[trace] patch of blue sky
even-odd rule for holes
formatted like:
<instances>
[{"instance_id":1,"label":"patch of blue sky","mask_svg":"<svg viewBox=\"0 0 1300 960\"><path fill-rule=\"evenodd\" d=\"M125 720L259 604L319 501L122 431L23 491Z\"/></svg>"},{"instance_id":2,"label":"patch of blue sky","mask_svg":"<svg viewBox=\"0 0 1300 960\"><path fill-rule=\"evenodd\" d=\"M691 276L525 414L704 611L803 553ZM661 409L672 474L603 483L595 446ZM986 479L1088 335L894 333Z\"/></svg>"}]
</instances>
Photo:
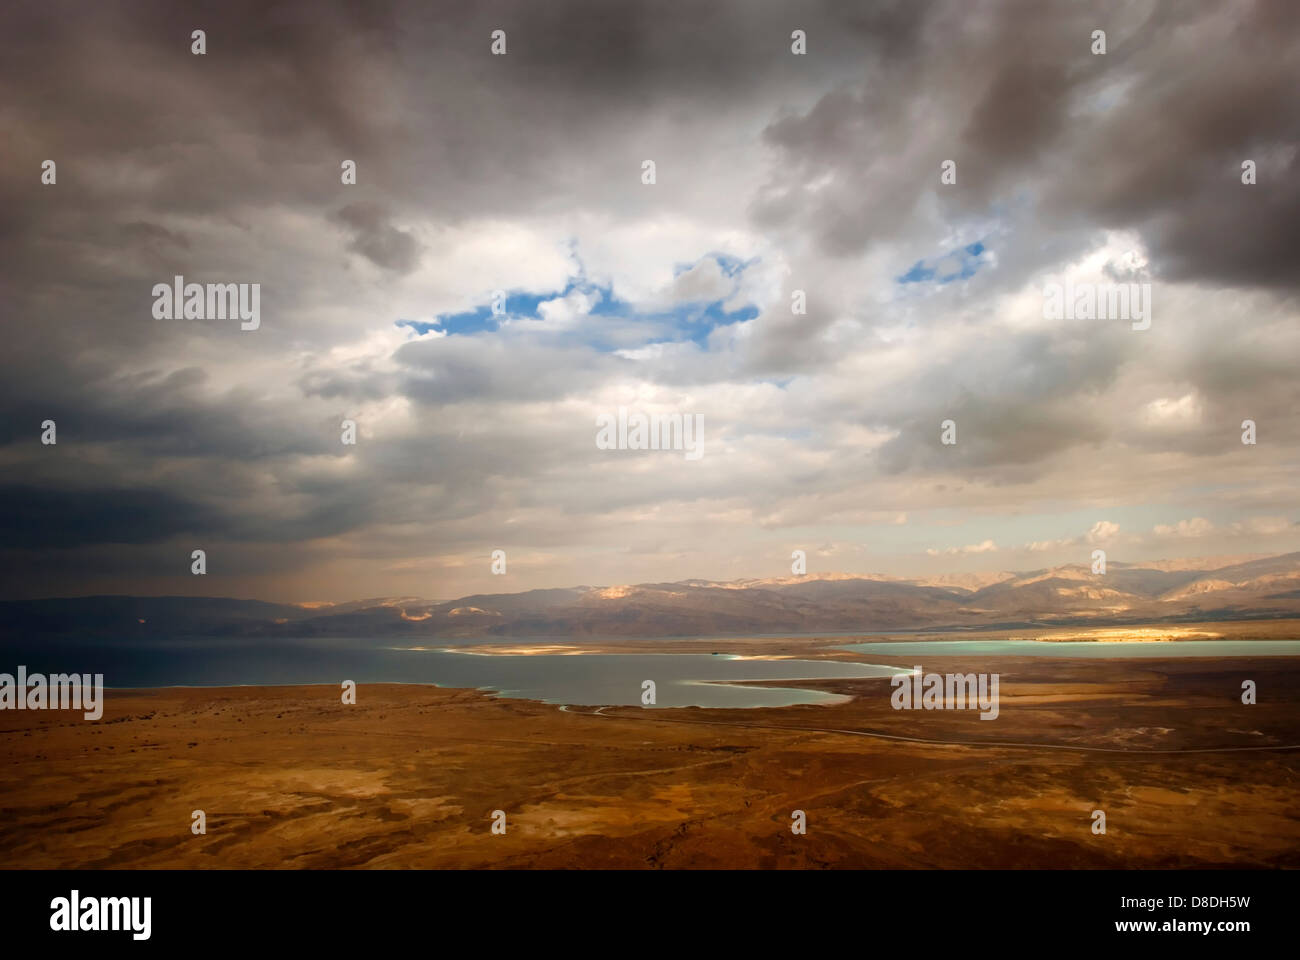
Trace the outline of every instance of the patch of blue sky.
<instances>
[{"instance_id":1,"label":"patch of blue sky","mask_svg":"<svg viewBox=\"0 0 1300 960\"><path fill-rule=\"evenodd\" d=\"M590 310L591 316L626 318L636 316L635 306L630 302L614 296L612 288L593 287L589 289L600 292L599 301Z\"/></svg>"},{"instance_id":2,"label":"patch of blue sky","mask_svg":"<svg viewBox=\"0 0 1300 960\"><path fill-rule=\"evenodd\" d=\"M725 308L723 299L711 302L681 304L667 311L639 312L629 309L627 305L612 306L608 318L620 320L617 339L600 336L600 328L586 328L587 342L597 349L606 350L625 349L657 343L692 342L707 351L709 335L719 328L754 319L760 312L753 303L729 310Z\"/></svg>"},{"instance_id":3,"label":"patch of blue sky","mask_svg":"<svg viewBox=\"0 0 1300 960\"><path fill-rule=\"evenodd\" d=\"M707 254L696 261L677 263L673 269L673 275L676 277L694 268L704 261L711 259L716 262L724 275L731 278L739 278L745 269L759 262L760 258L755 257L748 260L743 260L739 258L725 253L715 251Z\"/></svg>"},{"instance_id":4,"label":"patch of blue sky","mask_svg":"<svg viewBox=\"0 0 1300 960\"><path fill-rule=\"evenodd\" d=\"M403 319L396 321L396 326L409 328L420 334L437 331L450 335L474 335L494 333L508 320L543 320L539 307L544 302L565 297L576 291L586 294L595 301L589 312L590 317L623 320L614 336L603 335L599 327L591 325L557 332L567 337L576 337L596 349L608 351L628 348L628 325L643 329L645 336L632 338L642 345L657 342L675 342L689 340L706 349L709 334L717 328L754 319L760 312L753 303L730 309L725 308L731 296L711 301L683 303L667 310L639 310L635 304L615 296L611 287L591 283L580 276L560 290L548 292L511 291L506 295L503 313L494 314L490 303L459 313L441 315L430 321ZM700 261L682 265L674 271L678 276L706 259L714 259L725 275L738 280L743 271L758 260L745 261L722 253L711 253Z\"/></svg>"},{"instance_id":5,"label":"patch of blue sky","mask_svg":"<svg viewBox=\"0 0 1300 960\"><path fill-rule=\"evenodd\" d=\"M986 248L982 241L977 241L937 257L919 260L906 272L895 278L897 283L901 285L932 282L941 285L972 278L987 261L984 255Z\"/></svg>"},{"instance_id":6,"label":"patch of blue sky","mask_svg":"<svg viewBox=\"0 0 1300 960\"><path fill-rule=\"evenodd\" d=\"M707 349L709 336L715 329L754 319L759 313L758 308L751 304L729 311L724 308L724 301L719 300L706 304L685 304L658 318L667 329L667 336L660 338L670 341L690 340L702 348Z\"/></svg>"},{"instance_id":7,"label":"patch of blue sky","mask_svg":"<svg viewBox=\"0 0 1300 960\"><path fill-rule=\"evenodd\" d=\"M546 301L564 297L576 290L599 295L599 302L591 312L616 317L621 303L611 298L610 290L575 280L562 290L545 293L529 293L523 290L514 290L507 293L502 313L493 313L490 302L461 313L440 313L435 320L398 320L395 327L407 327L422 335L432 330L438 330L451 336L472 336L477 333L495 333L503 322L516 316L532 320L542 319L537 307Z\"/></svg>"}]
</instances>

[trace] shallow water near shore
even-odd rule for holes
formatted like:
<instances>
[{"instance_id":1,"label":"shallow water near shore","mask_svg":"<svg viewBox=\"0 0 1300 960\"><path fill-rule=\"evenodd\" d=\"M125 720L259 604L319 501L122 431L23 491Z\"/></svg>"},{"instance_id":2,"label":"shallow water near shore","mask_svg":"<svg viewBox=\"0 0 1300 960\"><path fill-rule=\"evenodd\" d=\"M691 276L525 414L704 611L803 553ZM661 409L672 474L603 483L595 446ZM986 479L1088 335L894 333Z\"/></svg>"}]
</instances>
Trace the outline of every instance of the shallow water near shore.
<instances>
[{"instance_id":1,"label":"shallow water near shore","mask_svg":"<svg viewBox=\"0 0 1300 960\"><path fill-rule=\"evenodd\" d=\"M194 638L144 645L104 644L1 650L0 671L24 664L30 673L102 673L107 688L139 688L193 686L268 686L342 683L408 683L491 690L502 696L577 706L641 705L643 680L655 681L657 707L747 708L843 702L844 697L821 691L791 687L730 685L750 681L791 681L840 678L888 677L900 671L895 667L838 661L740 659L728 654L478 654L434 649L376 645L373 641L329 639L268 643L264 641Z\"/></svg>"}]
</instances>

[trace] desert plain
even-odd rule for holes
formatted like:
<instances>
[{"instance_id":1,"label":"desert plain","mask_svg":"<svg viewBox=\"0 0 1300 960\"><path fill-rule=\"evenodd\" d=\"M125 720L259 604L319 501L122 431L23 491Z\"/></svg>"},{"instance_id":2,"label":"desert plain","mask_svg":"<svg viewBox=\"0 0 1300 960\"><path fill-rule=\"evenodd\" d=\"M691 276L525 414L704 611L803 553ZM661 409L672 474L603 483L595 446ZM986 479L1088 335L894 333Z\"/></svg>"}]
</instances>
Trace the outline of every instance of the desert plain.
<instances>
[{"instance_id":1,"label":"desert plain","mask_svg":"<svg viewBox=\"0 0 1300 960\"><path fill-rule=\"evenodd\" d=\"M360 685L352 706L331 686L108 690L101 722L53 711L0 713L0 736L8 761L0 777L0 861L8 868L1186 868L1300 867L1300 657L1095 659L933 656L923 660L927 671L1000 673L999 719L981 722L978 711L892 710L889 678L797 682L850 698L839 703L755 709L572 707L499 697L484 691L401 684ZM704 651L859 660L908 668L917 660L838 650L845 637L637 642L583 649ZM1214 626L1220 636L1247 636L1259 628ZM1241 703L1244 680L1256 681L1258 703ZM804 811L806 834L792 833L793 811ZM505 815L505 833L493 833L494 810ZM1105 834L1093 830L1096 810L1105 813ZM207 832L191 829L201 809Z\"/></svg>"}]
</instances>

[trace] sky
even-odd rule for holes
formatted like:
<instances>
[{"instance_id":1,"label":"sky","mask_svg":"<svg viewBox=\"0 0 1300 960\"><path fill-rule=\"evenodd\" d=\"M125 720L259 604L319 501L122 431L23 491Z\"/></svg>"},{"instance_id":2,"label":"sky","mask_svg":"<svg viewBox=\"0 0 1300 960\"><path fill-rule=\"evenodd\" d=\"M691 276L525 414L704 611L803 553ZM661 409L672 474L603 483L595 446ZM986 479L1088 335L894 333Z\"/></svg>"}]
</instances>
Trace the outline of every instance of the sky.
<instances>
[{"instance_id":1,"label":"sky","mask_svg":"<svg viewBox=\"0 0 1300 960\"><path fill-rule=\"evenodd\" d=\"M6 3L0 14L0 324L0 556L3 598L109 593L211 595L314 602L390 595L441 598L544 587L789 576L793 550L805 550L808 571L918 576L1087 564L1094 548L1121 562L1300 550L1296 494L1300 341L1300 5L1290 2L675 2L73 3ZM260 284L260 326L219 318L158 318L153 289L182 275L186 282ZM698 419L702 452L600 448L597 421L620 411ZM1048 285L1149 290L1149 328L1122 318L1048 317ZM206 574L192 574L192 550L205 551Z\"/></svg>"}]
</instances>

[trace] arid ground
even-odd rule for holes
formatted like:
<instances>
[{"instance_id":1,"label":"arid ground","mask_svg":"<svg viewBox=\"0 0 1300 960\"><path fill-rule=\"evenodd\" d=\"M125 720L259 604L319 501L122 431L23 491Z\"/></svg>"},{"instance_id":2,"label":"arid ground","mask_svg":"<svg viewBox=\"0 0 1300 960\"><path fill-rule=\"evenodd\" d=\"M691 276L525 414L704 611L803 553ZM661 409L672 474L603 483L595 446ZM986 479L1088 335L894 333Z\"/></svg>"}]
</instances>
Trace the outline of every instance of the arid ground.
<instances>
[{"instance_id":1,"label":"arid ground","mask_svg":"<svg viewBox=\"0 0 1300 960\"><path fill-rule=\"evenodd\" d=\"M984 722L975 711L894 711L887 678L799 683L854 696L849 703L752 710L562 708L471 691L407 685L362 685L356 706L342 704L336 686L109 691L100 723L66 712L3 712L0 729L8 761L0 780L0 856L7 867L454 867L742 867L1300 867L1300 748L1300 708L1300 658L1102 660L929 657L927 672L997 671L1001 677L1001 716ZM734 652L829 654L824 641L706 642ZM1245 679L1258 683L1258 704L1240 703ZM790 832L794 810L806 812L807 835ZM506 834L491 833L493 810L506 812ZM194 810L206 812L206 835L190 831ZM1106 834L1093 834L1093 810L1105 811ZM913 660L860 656L862 660L910 667Z\"/></svg>"}]
</instances>

